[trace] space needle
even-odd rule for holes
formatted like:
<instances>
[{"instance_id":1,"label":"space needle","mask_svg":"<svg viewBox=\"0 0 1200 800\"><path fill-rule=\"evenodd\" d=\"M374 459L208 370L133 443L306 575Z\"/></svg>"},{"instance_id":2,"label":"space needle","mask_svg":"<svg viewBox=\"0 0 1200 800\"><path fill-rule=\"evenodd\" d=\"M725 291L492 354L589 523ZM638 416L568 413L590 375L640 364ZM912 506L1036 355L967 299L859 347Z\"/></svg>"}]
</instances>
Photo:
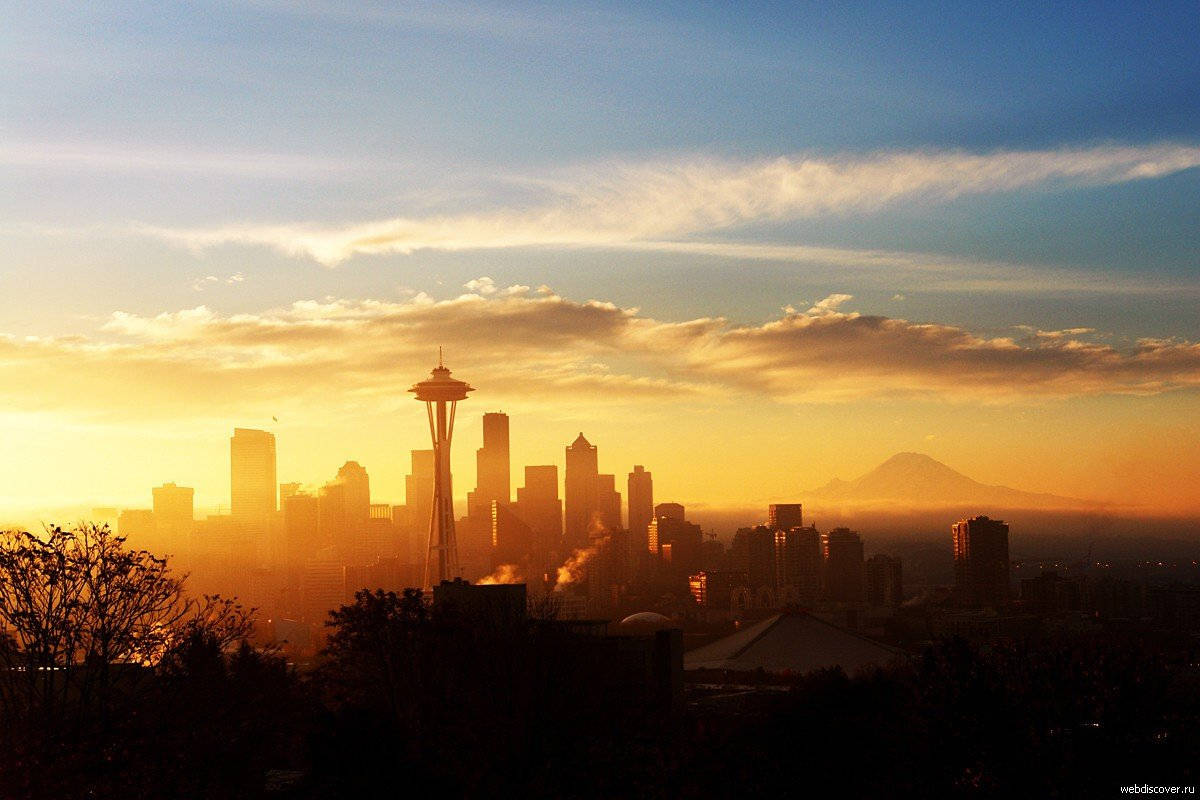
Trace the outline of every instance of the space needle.
<instances>
[{"instance_id":1,"label":"space needle","mask_svg":"<svg viewBox=\"0 0 1200 800\"><path fill-rule=\"evenodd\" d=\"M465 382L452 378L450 370L443 365L440 346L438 366L432 370L430 378L415 384L407 391L414 392L416 400L426 403L434 454L434 486L424 583L427 588L459 576L459 566L456 540L450 465L450 452L456 406L458 401L466 399L467 393L475 390Z\"/></svg>"}]
</instances>

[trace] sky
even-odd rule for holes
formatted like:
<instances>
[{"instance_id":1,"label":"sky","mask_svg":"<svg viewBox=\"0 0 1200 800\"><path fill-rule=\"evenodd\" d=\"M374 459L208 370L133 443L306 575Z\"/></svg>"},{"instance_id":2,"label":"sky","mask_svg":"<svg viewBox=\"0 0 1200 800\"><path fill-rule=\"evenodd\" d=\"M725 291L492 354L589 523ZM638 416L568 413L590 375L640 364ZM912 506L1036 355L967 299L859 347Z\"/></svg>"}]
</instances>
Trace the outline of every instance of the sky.
<instances>
[{"instance_id":1,"label":"sky","mask_svg":"<svg viewBox=\"0 0 1200 800\"><path fill-rule=\"evenodd\" d=\"M833 477L854 478L898 451L922 451L981 481L1173 513L1194 512L1200 490L1200 18L1193 3L751 3L563 4L255 2L24 4L0 0L0 42L0 496L0 518L27 520L93 505L148 506L151 487L170 480L196 488L200 508L228 505L228 438L234 426L270 428L278 437L280 479L319 485L351 458L368 468L376 500L402 502L408 450L428 446L423 412L405 391L434 365L440 344L454 373L477 388L459 413L453 461L458 495L472 486L483 410L511 414L514 465L557 463L580 430L599 448L601 470L622 476L638 463L654 472L657 498L721 507L794 500Z\"/></svg>"}]
</instances>

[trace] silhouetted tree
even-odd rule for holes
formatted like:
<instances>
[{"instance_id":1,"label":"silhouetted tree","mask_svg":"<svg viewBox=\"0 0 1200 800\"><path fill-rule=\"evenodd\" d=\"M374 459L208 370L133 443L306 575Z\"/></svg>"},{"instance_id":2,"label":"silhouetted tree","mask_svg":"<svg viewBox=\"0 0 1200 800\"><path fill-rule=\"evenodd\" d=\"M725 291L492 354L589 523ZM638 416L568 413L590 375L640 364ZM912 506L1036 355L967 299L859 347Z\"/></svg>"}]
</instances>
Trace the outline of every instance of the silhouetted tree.
<instances>
[{"instance_id":1,"label":"silhouetted tree","mask_svg":"<svg viewBox=\"0 0 1200 800\"><path fill-rule=\"evenodd\" d=\"M187 598L183 578L172 574L165 559L129 547L106 527L84 524L68 530L51 526L40 536L24 531L0 532L0 624L7 631L0 644L0 797L212 796L187 788L218 766L261 788L262 772L253 755L268 752L264 744L276 740L261 729L278 719L269 703L250 702L248 687L265 696L283 691L292 683L280 658L248 648L252 613L233 601L215 597ZM242 750L225 749L222 759L203 766L194 759L196 741L240 742ZM258 734L244 738L218 724L196 724L233 717ZM167 775L191 776L166 792ZM244 785L230 778L224 787Z\"/></svg>"}]
</instances>

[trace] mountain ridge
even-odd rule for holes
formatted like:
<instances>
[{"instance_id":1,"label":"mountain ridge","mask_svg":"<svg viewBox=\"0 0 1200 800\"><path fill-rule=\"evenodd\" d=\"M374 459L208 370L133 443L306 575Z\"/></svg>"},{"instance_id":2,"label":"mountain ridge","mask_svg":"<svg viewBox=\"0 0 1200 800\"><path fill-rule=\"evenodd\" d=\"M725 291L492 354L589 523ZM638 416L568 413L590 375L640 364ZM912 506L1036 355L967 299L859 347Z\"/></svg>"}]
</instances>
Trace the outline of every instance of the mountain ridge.
<instances>
[{"instance_id":1,"label":"mountain ridge","mask_svg":"<svg viewBox=\"0 0 1200 800\"><path fill-rule=\"evenodd\" d=\"M804 493L809 502L836 502L853 505L880 504L906 504L914 506L940 506L974 504L1016 508L1044 509L1053 508L1086 508L1098 505L1083 500L1046 493L1028 492L1001 485L984 484L923 453L901 452L892 456L867 473L849 481L835 478L822 486Z\"/></svg>"}]
</instances>

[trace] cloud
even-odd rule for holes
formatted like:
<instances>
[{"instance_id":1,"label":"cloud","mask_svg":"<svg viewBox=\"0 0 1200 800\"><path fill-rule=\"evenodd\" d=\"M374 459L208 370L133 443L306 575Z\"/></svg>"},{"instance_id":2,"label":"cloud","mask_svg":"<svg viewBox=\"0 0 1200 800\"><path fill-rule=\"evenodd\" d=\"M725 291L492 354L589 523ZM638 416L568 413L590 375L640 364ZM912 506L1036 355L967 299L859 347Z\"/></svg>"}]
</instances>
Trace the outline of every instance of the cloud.
<instances>
[{"instance_id":1,"label":"cloud","mask_svg":"<svg viewBox=\"0 0 1200 800\"><path fill-rule=\"evenodd\" d=\"M203 291L208 288L215 285L236 285L245 281L245 273L237 272L224 277L209 275L194 280L191 288L195 291Z\"/></svg>"},{"instance_id":2,"label":"cloud","mask_svg":"<svg viewBox=\"0 0 1200 800\"><path fill-rule=\"evenodd\" d=\"M832 249L775 249L751 243L698 242L694 238L755 225L810 217L869 214L899 203L941 203L965 196L1039 188L1101 185L1153 178L1200 166L1200 147L1170 144L973 153L958 151L885 152L872 155L829 158L798 156L743 162L702 159L589 165L520 181L535 199L481 211L400 217L339 226L304 224L239 224L202 229L138 225L136 231L199 249L224 244L265 246L333 266L358 254L410 253L426 249L450 251L522 247L619 247L729 254L740 251L748 257L849 258L861 263L866 254Z\"/></svg>"},{"instance_id":3,"label":"cloud","mask_svg":"<svg viewBox=\"0 0 1200 800\"><path fill-rule=\"evenodd\" d=\"M497 402L594 408L636 403L710 405L725 402L843 402L882 396L953 402L1013 402L1102 394L1153 394L1200 387L1200 344L1172 339L1144 339L1126 350L1100 343L1087 329L1012 337L983 337L961 327L844 312L849 296L835 293L803 313L792 310L763 324L739 326L719 317L666 322L608 302L571 300L555 294L495 294L436 300L421 293L400 301L346 300L303 301L260 313L223 315L205 306L147 316L116 312L90 337L32 338L0 337L0 400L12 411L61 411L128 419L244 414L249 410L347 413L354 409L386 410L407 399L407 385L430 369L441 343L452 367Z\"/></svg>"},{"instance_id":4,"label":"cloud","mask_svg":"<svg viewBox=\"0 0 1200 800\"><path fill-rule=\"evenodd\" d=\"M521 284L511 285L502 289L496 286L492 278L484 276L466 282L462 287L469 291L484 296L500 295L505 296L514 296L526 294L531 290L530 286Z\"/></svg>"},{"instance_id":5,"label":"cloud","mask_svg":"<svg viewBox=\"0 0 1200 800\"><path fill-rule=\"evenodd\" d=\"M809 315L821 315L835 312L840 306L853 299L853 295L837 293L828 296L814 304L809 310Z\"/></svg>"}]
</instances>

